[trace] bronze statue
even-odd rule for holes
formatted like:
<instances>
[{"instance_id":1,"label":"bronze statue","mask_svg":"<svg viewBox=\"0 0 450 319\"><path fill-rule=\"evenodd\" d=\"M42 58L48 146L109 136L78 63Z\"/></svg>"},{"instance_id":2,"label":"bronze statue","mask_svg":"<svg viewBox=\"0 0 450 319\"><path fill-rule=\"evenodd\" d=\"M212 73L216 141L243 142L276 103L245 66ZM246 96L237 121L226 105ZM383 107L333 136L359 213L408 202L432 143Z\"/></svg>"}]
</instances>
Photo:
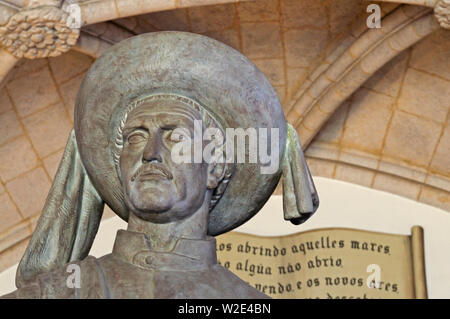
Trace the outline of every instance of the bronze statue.
<instances>
[{"instance_id":1,"label":"bronze statue","mask_svg":"<svg viewBox=\"0 0 450 319\"><path fill-rule=\"evenodd\" d=\"M265 76L247 59L234 49L207 37L183 32L155 32L130 38L115 45L94 62L83 81L76 100L75 124L37 226L17 272L16 284L19 289L3 297L10 298L260 298L267 297L218 264L216 258L215 236L239 226L255 215L269 198L283 174L284 218L296 224L304 222L317 210L318 199L296 132L285 120L277 95ZM192 157L192 136L209 129L216 133L211 137L216 143L219 135L223 141L229 129L267 129L271 138L271 153L279 164L273 171L267 169L267 162L258 157L257 162L236 162L236 145L231 150L219 143L214 144L209 160L180 161L173 157L175 148L181 150L178 155ZM97 259L88 255L99 225L105 202L121 217L128 221L128 229L118 232L112 254ZM66 265L77 265L81 271L80 287L68 287ZM209 142L202 139L199 146L203 151ZM250 138L244 144L249 148Z\"/></svg>"}]
</instances>

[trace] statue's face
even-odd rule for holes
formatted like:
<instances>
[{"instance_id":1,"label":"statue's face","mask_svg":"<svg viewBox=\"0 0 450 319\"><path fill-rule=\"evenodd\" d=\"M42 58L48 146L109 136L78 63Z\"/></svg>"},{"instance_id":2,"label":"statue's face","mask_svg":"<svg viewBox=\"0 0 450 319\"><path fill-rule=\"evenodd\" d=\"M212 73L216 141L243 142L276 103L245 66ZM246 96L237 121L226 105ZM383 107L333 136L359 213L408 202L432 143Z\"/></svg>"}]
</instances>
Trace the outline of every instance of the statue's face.
<instances>
[{"instance_id":1,"label":"statue's face","mask_svg":"<svg viewBox=\"0 0 450 319\"><path fill-rule=\"evenodd\" d=\"M182 219L196 212L203 204L207 190L208 167L207 163L177 163L172 160L171 151L175 144L181 142L183 138L178 135L176 137L171 133L177 128L185 130L186 134L190 134L189 138L194 136L194 120L201 120L200 114L195 110L179 101L169 100L157 100L148 102L133 110L129 115L123 130L123 148L120 158L121 179L125 194L125 200L130 210L140 218L149 221L161 223Z\"/></svg>"}]
</instances>

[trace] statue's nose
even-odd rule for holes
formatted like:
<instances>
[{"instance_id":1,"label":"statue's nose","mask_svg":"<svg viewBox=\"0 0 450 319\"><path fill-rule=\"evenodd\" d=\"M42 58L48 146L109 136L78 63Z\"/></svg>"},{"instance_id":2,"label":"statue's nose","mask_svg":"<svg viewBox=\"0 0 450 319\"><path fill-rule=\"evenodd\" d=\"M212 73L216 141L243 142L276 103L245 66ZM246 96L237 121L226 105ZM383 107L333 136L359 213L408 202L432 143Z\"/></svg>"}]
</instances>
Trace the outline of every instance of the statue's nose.
<instances>
[{"instance_id":1,"label":"statue's nose","mask_svg":"<svg viewBox=\"0 0 450 319\"><path fill-rule=\"evenodd\" d=\"M161 154L162 148L162 144L157 137L152 139L149 139L149 140L146 145L143 153L142 160L143 163L161 163L163 162Z\"/></svg>"},{"instance_id":2,"label":"statue's nose","mask_svg":"<svg viewBox=\"0 0 450 319\"><path fill-rule=\"evenodd\" d=\"M143 158L142 162L145 163L161 163L162 161L161 157L158 155L149 159Z\"/></svg>"}]
</instances>

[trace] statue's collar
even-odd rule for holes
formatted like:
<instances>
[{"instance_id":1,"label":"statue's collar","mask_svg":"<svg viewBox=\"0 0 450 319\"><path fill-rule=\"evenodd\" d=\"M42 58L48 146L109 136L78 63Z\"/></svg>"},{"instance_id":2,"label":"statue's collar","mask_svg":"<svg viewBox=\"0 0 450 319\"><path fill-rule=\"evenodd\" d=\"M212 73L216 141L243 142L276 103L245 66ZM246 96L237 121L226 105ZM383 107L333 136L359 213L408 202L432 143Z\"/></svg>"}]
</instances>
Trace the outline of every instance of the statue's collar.
<instances>
[{"instance_id":1,"label":"statue's collar","mask_svg":"<svg viewBox=\"0 0 450 319\"><path fill-rule=\"evenodd\" d=\"M208 237L204 240L198 240L180 238L171 252L163 252L153 251L147 236L143 233L122 230L118 230L113 250L113 255L127 262L142 268L164 271L187 271L198 270L208 267L217 263L216 250L216 242L214 237Z\"/></svg>"}]
</instances>

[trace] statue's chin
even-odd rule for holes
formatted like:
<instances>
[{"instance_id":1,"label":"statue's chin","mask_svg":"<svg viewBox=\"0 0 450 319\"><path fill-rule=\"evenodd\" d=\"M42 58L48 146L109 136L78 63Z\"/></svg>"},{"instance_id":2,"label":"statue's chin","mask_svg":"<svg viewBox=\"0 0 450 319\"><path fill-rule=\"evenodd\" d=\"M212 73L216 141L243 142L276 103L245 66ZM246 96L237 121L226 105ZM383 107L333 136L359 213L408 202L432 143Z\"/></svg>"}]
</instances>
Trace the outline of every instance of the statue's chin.
<instances>
[{"instance_id":1,"label":"statue's chin","mask_svg":"<svg viewBox=\"0 0 450 319\"><path fill-rule=\"evenodd\" d=\"M176 193L172 183L156 183L152 180L143 182L139 181L131 184L127 193L128 201L131 205L135 209L146 214L161 214L171 209L175 201Z\"/></svg>"},{"instance_id":2,"label":"statue's chin","mask_svg":"<svg viewBox=\"0 0 450 319\"><path fill-rule=\"evenodd\" d=\"M149 222L156 223L167 223L173 221L174 219L169 212L165 211L160 211L156 212L154 211L150 211L134 210L133 212L138 218Z\"/></svg>"},{"instance_id":3,"label":"statue's chin","mask_svg":"<svg viewBox=\"0 0 450 319\"><path fill-rule=\"evenodd\" d=\"M151 198L135 198L134 199L132 195L131 200L133 208L141 215L146 216L157 216L168 212L172 208L173 204L171 200L167 199L162 196L158 198L153 198L155 196L150 196Z\"/></svg>"}]
</instances>

